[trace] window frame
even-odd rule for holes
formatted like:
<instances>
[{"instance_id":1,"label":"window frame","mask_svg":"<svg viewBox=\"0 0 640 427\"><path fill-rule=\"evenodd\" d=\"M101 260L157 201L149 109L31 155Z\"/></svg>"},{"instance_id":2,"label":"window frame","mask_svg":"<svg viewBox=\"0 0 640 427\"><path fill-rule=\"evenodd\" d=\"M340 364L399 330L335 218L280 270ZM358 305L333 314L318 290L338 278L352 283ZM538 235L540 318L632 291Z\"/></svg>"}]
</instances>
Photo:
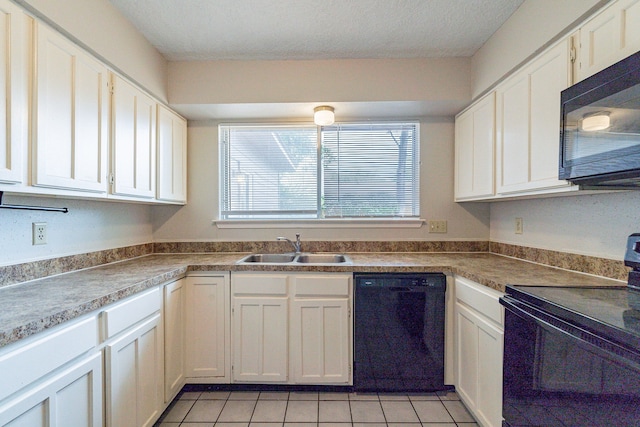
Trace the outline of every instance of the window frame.
<instances>
[{"instance_id":1,"label":"window frame","mask_svg":"<svg viewBox=\"0 0 640 427\"><path fill-rule=\"evenodd\" d=\"M416 119L398 120L360 121L337 122L329 126L316 126L307 122L298 123L294 122L218 123L218 151L219 157L218 166L219 190L217 219L211 223L219 228L262 228L266 226L270 228L289 228L293 227L312 228L420 228L426 221L421 218L422 210L421 189L422 173L420 121ZM418 177L413 183L418 186L417 199L412 199L420 205L416 216L372 217L357 216L351 217L322 217L322 187L323 183L322 140L322 129L343 125L383 125L385 124L410 124L415 126L415 147L414 162L417 169ZM222 167L226 155L221 142L222 128L229 127L244 127L280 128L293 127L316 127L316 164L317 172L316 199L317 205L316 218L222 218L223 207L224 181L223 176L226 169Z\"/></svg>"}]
</instances>

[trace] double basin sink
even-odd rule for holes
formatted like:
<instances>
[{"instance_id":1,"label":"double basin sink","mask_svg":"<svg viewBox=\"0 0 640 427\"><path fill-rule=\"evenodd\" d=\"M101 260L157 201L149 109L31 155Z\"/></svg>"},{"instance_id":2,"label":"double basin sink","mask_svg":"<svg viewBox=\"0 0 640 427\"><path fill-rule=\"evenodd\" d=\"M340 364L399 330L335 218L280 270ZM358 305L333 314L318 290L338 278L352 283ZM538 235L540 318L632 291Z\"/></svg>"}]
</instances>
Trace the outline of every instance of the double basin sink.
<instances>
[{"instance_id":1,"label":"double basin sink","mask_svg":"<svg viewBox=\"0 0 640 427\"><path fill-rule=\"evenodd\" d=\"M251 254L240 259L236 264L290 264L294 263L299 264L347 264L351 262L348 256L341 254L307 253L303 253L299 254Z\"/></svg>"}]
</instances>

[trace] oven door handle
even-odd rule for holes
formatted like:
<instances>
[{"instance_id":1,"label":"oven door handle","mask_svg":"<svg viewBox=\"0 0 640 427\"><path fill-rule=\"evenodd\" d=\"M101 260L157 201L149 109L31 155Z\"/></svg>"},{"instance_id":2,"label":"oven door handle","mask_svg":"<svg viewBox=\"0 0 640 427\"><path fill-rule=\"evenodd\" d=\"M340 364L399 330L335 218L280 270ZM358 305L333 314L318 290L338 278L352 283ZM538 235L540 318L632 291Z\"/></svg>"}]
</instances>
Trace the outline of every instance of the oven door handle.
<instances>
[{"instance_id":1,"label":"oven door handle","mask_svg":"<svg viewBox=\"0 0 640 427\"><path fill-rule=\"evenodd\" d=\"M521 318L538 323L542 327L564 335L579 341L584 347L595 348L610 354L609 358L614 355L619 358L623 358L627 363L632 362L636 367L636 369L640 369L640 352L624 347L601 336L595 334L574 324L569 323L550 314L544 311L517 300L507 295L500 298L500 302L507 310Z\"/></svg>"},{"instance_id":2,"label":"oven door handle","mask_svg":"<svg viewBox=\"0 0 640 427\"><path fill-rule=\"evenodd\" d=\"M500 298L500 303L509 311L521 318L539 323L556 332L576 338L582 339L582 333L587 332L578 327L568 323L532 306L517 300L507 295Z\"/></svg>"}]
</instances>

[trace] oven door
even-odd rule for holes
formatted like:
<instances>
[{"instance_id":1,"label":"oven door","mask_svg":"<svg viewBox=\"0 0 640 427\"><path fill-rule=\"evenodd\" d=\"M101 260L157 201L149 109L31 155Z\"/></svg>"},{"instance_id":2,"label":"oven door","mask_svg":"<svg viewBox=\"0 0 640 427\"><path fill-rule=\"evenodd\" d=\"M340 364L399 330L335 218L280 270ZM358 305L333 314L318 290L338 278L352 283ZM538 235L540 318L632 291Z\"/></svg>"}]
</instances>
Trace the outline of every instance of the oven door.
<instances>
[{"instance_id":1,"label":"oven door","mask_svg":"<svg viewBox=\"0 0 640 427\"><path fill-rule=\"evenodd\" d=\"M505 308L503 410L504 426L517 427L543 426L548 427L581 426L602 427L621 426L640 426L640 354L605 339L508 295L500 299Z\"/></svg>"}]
</instances>

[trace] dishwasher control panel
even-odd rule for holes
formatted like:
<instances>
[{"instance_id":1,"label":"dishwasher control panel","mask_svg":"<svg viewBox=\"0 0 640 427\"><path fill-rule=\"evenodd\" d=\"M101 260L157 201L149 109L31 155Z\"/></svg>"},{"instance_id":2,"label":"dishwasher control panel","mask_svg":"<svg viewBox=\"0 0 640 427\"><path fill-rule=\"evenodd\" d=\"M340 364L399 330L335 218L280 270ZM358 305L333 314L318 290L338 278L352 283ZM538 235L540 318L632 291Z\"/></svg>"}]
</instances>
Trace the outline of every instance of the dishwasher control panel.
<instances>
[{"instance_id":1,"label":"dishwasher control panel","mask_svg":"<svg viewBox=\"0 0 640 427\"><path fill-rule=\"evenodd\" d=\"M355 277L356 286L387 287L417 287L444 288L446 283L446 277L441 273L400 274L394 273L383 273L379 274L356 274Z\"/></svg>"}]
</instances>

